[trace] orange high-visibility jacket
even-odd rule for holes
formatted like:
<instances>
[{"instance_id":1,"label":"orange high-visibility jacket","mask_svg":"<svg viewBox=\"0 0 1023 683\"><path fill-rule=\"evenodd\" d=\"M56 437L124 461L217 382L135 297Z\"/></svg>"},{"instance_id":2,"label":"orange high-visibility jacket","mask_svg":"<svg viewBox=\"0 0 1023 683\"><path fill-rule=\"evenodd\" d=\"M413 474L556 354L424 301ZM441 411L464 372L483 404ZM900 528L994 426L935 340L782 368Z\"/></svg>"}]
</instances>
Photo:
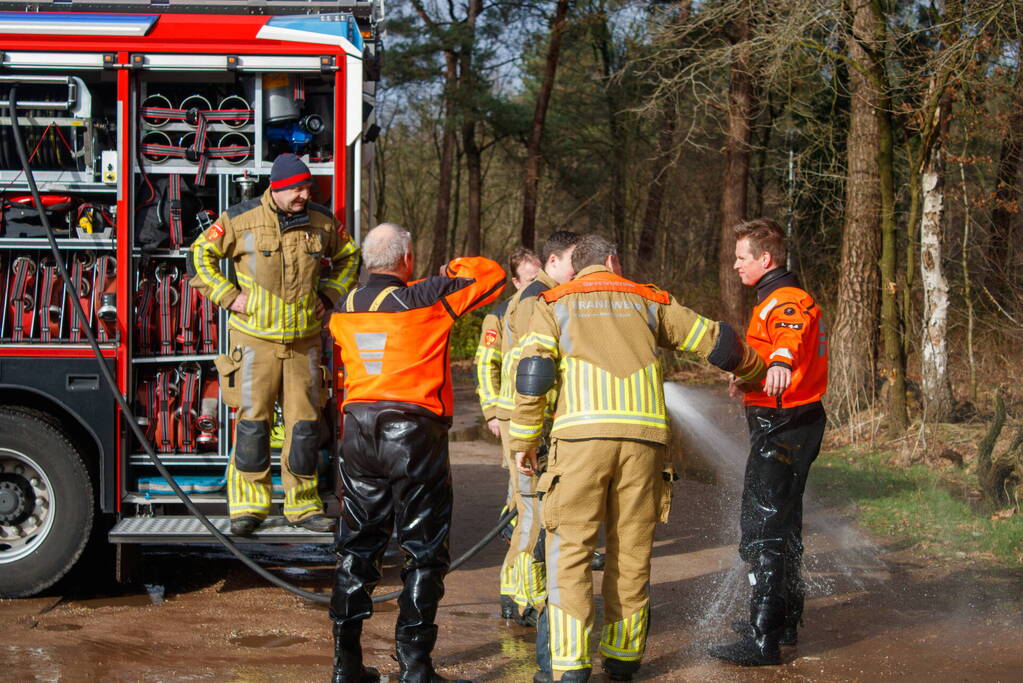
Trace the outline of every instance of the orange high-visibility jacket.
<instances>
[{"instance_id":1,"label":"orange high-visibility jacket","mask_svg":"<svg viewBox=\"0 0 1023 683\"><path fill-rule=\"evenodd\" d=\"M788 367L793 371L790 387L779 397L772 397L761 391L746 393L744 400L746 405L789 408L820 401L826 390L828 369L828 340L821 312L812 296L800 287L796 277L782 268L767 272L757 285L758 302L752 313L746 337L747 343L755 349L768 367L773 365Z\"/></svg>"},{"instance_id":2,"label":"orange high-visibility jacket","mask_svg":"<svg viewBox=\"0 0 1023 683\"><path fill-rule=\"evenodd\" d=\"M496 300L505 285L505 271L494 261L480 256L454 259L447 265L447 276L436 276L408 284L391 275L372 274L366 285L353 290L330 318L329 326L345 366L344 405L357 402L399 402L424 409L437 416L451 418L453 402L449 342L450 329L460 315Z\"/></svg>"}]
</instances>

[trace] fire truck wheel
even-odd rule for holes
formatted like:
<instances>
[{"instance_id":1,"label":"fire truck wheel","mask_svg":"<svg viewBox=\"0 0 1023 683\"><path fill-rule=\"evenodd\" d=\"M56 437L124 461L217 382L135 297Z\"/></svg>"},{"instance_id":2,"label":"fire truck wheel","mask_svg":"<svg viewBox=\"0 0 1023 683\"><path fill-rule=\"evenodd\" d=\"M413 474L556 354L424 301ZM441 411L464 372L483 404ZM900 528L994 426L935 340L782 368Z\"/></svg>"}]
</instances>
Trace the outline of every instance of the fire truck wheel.
<instances>
[{"instance_id":1,"label":"fire truck wheel","mask_svg":"<svg viewBox=\"0 0 1023 683\"><path fill-rule=\"evenodd\" d=\"M90 535L94 510L93 486L79 452L53 422L31 411L0 405L0 598L30 596L50 586L70 570L82 553Z\"/></svg>"}]
</instances>

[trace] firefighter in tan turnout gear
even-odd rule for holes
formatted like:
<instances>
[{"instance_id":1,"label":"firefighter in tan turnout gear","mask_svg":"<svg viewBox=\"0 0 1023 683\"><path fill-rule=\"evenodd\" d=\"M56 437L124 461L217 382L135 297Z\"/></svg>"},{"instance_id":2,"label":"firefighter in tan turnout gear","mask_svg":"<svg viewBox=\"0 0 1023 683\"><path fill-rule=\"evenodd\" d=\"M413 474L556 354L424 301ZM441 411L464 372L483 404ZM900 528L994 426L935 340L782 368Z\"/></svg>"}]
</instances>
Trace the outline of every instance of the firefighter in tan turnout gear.
<instances>
[{"instance_id":1,"label":"firefighter in tan turnout gear","mask_svg":"<svg viewBox=\"0 0 1023 683\"><path fill-rule=\"evenodd\" d=\"M325 313L354 283L359 267L359 251L327 208L309 202L312 180L308 167L294 154L283 154L273 162L269 188L260 198L244 201L229 208L193 243L189 265L195 272L190 284L218 305L230 309L229 328L230 353L216 360L223 400L238 410L234 446L227 477L232 534L249 536L269 514L271 501L270 432L276 400L281 399L286 434L281 454L281 476L285 491L284 514L291 523L319 532L332 531L335 521L323 515L323 504L317 491L317 465L319 450L318 414L325 394L320 362L322 321ZM237 286L220 271L220 260L232 259L237 277Z\"/></svg>"},{"instance_id":2,"label":"firefighter in tan turnout gear","mask_svg":"<svg viewBox=\"0 0 1023 683\"><path fill-rule=\"evenodd\" d=\"M537 672L533 681L586 681L591 674L590 637L594 622L590 562L601 524L605 524L607 557L603 581L604 619L599 648L611 680L631 680L644 653L650 617L648 586L654 524L666 520L670 503L672 474L665 454L669 425L664 402L662 372L657 354L657 346L695 352L746 382L761 380L766 372L763 362L726 323L716 323L679 304L669 294L653 286L637 284L621 276L615 246L600 236L586 235L577 243L572 260L578 275L572 281L542 293L531 320L516 375L514 412L509 426L511 446L521 473L532 473L549 389L559 385L547 467L535 487L541 492L546 542L548 601L537 628Z\"/></svg>"},{"instance_id":3,"label":"firefighter in tan turnout gear","mask_svg":"<svg viewBox=\"0 0 1023 683\"><path fill-rule=\"evenodd\" d=\"M574 276L571 255L579 234L569 231L556 231L545 241L541 254L543 266L534 280L511 297L503 317L503 338L502 376L496 414L501 430L505 456L508 460L511 473L512 496L517 513L516 522L500 575L501 608L503 617L513 619L521 625L534 626L547 594L545 568L540 539L540 504L533 487L535 480L518 472L513 461L508 439L508 426L514 404L514 389L515 375L526 331L540 293L570 280Z\"/></svg>"}]
</instances>

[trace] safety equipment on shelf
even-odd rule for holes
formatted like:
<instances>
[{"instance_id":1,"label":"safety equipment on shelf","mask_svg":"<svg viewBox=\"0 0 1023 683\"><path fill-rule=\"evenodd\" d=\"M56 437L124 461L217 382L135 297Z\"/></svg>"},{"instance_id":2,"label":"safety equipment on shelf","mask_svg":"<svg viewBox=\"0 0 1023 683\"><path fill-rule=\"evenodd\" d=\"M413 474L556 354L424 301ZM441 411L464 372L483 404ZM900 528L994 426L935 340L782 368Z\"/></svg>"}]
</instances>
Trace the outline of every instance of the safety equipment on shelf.
<instances>
[{"instance_id":1,"label":"safety equipment on shelf","mask_svg":"<svg viewBox=\"0 0 1023 683\"><path fill-rule=\"evenodd\" d=\"M92 307L95 313L99 341L110 341L116 339L116 261L114 257L107 255L103 255L97 258L93 276L93 288Z\"/></svg>"},{"instance_id":2,"label":"safety equipment on shelf","mask_svg":"<svg viewBox=\"0 0 1023 683\"><path fill-rule=\"evenodd\" d=\"M177 370L173 369L160 370L156 375L156 408L155 412L156 422L154 444L159 452L166 453L175 451L174 407L178 395Z\"/></svg>"},{"instance_id":3,"label":"safety equipment on shelf","mask_svg":"<svg viewBox=\"0 0 1023 683\"><path fill-rule=\"evenodd\" d=\"M144 198L137 210L135 218L136 232L136 245L146 251L168 246L172 249L179 249L188 246L198 232L195 218L200 210L200 204L191 185L178 174L159 178L154 184L143 174L138 195Z\"/></svg>"},{"instance_id":4,"label":"safety equipment on shelf","mask_svg":"<svg viewBox=\"0 0 1023 683\"><path fill-rule=\"evenodd\" d=\"M158 314L157 325L159 340L158 355L174 355L177 324L176 308L179 301L179 295L174 286L179 274L177 267L162 261L155 269L157 309Z\"/></svg>"},{"instance_id":5,"label":"safety equipment on shelf","mask_svg":"<svg viewBox=\"0 0 1023 683\"><path fill-rule=\"evenodd\" d=\"M202 450L216 450L218 442L217 432L219 424L217 417L219 404L219 384L218 379L207 379L203 382L200 400L200 406L196 426L199 432L196 438L197 446Z\"/></svg>"},{"instance_id":6,"label":"safety equipment on shelf","mask_svg":"<svg viewBox=\"0 0 1023 683\"><path fill-rule=\"evenodd\" d=\"M229 144L209 145L209 123L222 122L235 128L243 126L253 120L252 109L240 107L213 109L208 99L201 95L191 95L182 101L180 108L144 106L140 109L143 122L149 123L154 121L163 126L167 121L183 121L195 127L195 132L181 137L176 145L171 144L170 137L161 131L149 131L141 137L139 148L143 156L152 161L157 162L172 158L184 159L197 164L194 182L198 185L204 185L210 159L224 159L234 163L240 163L253 155L253 146L245 135L245 144L237 144L237 140L228 140ZM226 97L222 102L232 105L241 103Z\"/></svg>"},{"instance_id":7,"label":"safety equipment on shelf","mask_svg":"<svg viewBox=\"0 0 1023 683\"><path fill-rule=\"evenodd\" d=\"M305 100L305 90L304 79L300 76L284 73L265 73L262 78L262 87L264 107L264 119L267 124L273 124L296 120L301 114L301 106Z\"/></svg>"},{"instance_id":8,"label":"safety equipment on shelf","mask_svg":"<svg viewBox=\"0 0 1023 683\"><path fill-rule=\"evenodd\" d=\"M64 308L64 283L60 280L55 262L52 256L46 256L40 260L41 281L40 304L38 308L39 318L40 340L46 342L54 341L61 338Z\"/></svg>"},{"instance_id":9,"label":"safety equipment on shelf","mask_svg":"<svg viewBox=\"0 0 1023 683\"><path fill-rule=\"evenodd\" d=\"M92 284L86 273L96 265L96 256L92 251L75 252L71 273L71 289L66 288L67 297L77 297L81 303L82 309L86 316L84 319L79 316L76 308L70 302L67 307L72 311L69 335L69 340L73 343L81 343L83 327L91 326L93 309L91 300Z\"/></svg>"},{"instance_id":10,"label":"safety equipment on shelf","mask_svg":"<svg viewBox=\"0 0 1023 683\"><path fill-rule=\"evenodd\" d=\"M7 297L8 309L8 318L11 322L11 339L15 342L24 341L32 336L35 305L35 288L36 264L29 256L19 256L12 262L12 274L10 286Z\"/></svg>"},{"instance_id":11,"label":"safety equipment on shelf","mask_svg":"<svg viewBox=\"0 0 1023 683\"><path fill-rule=\"evenodd\" d=\"M200 297L199 293L190 286L188 274L184 274L179 278L178 317L178 332L176 341L182 354L196 354L197 341L196 337Z\"/></svg>"},{"instance_id":12,"label":"safety equipment on shelf","mask_svg":"<svg viewBox=\"0 0 1023 683\"><path fill-rule=\"evenodd\" d=\"M155 352L154 326L153 322L156 303L156 283L151 274L143 273L137 289L134 305L134 316L136 351L141 355L148 355Z\"/></svg>"},{"instance_id":13,"label":"safety equipment on shelf","mask_svg":"<svg viewBox=\"0 0 1023 683\"><path fill-rule=\"evenodd\" d=\"M45 238L46 234L30 195L3 198L0 202L0 236L11 238ZM67 231L69 227L68 214L73 205L72 197L65 195L50 194L41 196L43 206L51 225L55 231Z\"/></svg>"},{"instance_id":14,"label":"safety equipment on shelf","mask_svg":"<svg viewBox=\"0 0 1023 683\"><path fill-rule=\"evenodd\" d=\"M197 422L199 411L199 391L201 384L201 368L198 363L188 362L181 365L178 371L180 394L177 408L175 412L176 422L175 428L177 450L183 452L196 452Z\"/></svg>"}]
</instances>

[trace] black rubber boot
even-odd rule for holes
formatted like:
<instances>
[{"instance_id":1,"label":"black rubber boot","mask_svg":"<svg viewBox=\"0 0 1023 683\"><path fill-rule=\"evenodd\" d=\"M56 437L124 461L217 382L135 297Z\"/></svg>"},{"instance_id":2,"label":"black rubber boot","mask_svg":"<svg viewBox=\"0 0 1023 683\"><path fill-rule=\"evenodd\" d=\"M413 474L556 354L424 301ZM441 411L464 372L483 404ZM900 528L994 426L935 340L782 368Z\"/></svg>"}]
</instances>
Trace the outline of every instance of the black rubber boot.
<instances>
[{"instance_id":1,"label":"black rubber boot","mask_svg":"<svg viewBox=\"0 0 1023 683\"><path fill-rule=\"evenodd\" d=\"M501 616L504 619L511 619L513 620L518 618L518 610L517 605L512 597L507 595L500 596Z\"/></svg>"},{"instance_id":2,"label":"black rubber boot","mask_svg":"<svg viewBox=\"0 0 1023 683\"><path fill-rule=\"evenodd\" d=\"M640 667L640 661L628 661L612 658L605 658L603 662L603 669L613 681L631 681L634 675Z\"/></svg>"},{"instance_id":3,"label":"black rubber boot","mask_svg":"<svg viewBox=\"0 0 1023 683\"><path fill-rule=\"evenodd\" d=\"M755 607L756 613L751 625L752 637L741 637L735 642L710 647L708 652L711 656L742 666L767 666L781 664L779 641L784 627L784 601L779 598L767 598Z\"/></svg>"},{"instance_id":4,"label":"black rubber boot","mask_svg":"<svg viewBox=\"0 0 1023 683\"><path fill-rule=\"evenodd\" d=\"M757 666L776 665L781 663L779 642L785 624L786 602L784 596L784 561L780 552L773 549L766 549L753 558L751 565L752 594L750 604L750 627L752 632L742 636L738 641L711 647L708 652L711 656L742 666Z\"/></svg>"},{"instance_id":5,"label":"black rubber boot","mask_svg":"<svg viewBox=\"0 0 1023 683\"><path fill-rule=\"evenodd\" d=\"M793 646L797 645L798 639L798 624L794 622L789 624L789 617L787 616L785 626L779 639L779 645L784 646ZM733 632L743 637L752 639L754 636L754 630L752 626L748 621L737 620L732 622L731 627Z\"/></svg>"},{"instance_id":6,"label":"black rubber boot","mask_svg":"<svg viewBox=\"0 0 1023 683\"><path fill-rule=\"evenodd\" d=\"M433 647L433 642L400 642L396 642L396 652L400 667L399 683L446 683L450 681L454 683L466 683L460 679L448 679L442 676L434 670L430 653Z\"/></svg>"},{"instance_id":7,"label":"black rubber boot","mask_svg":"<svg viewBox=\"0 0 1023 683\"><path fill-rule=\"evenodd\" d=\"M314 532L323 533L333 532L335 528L335 520L323 514L316 514L296 522L290 522L291 527L301 527Z\"/></svg>"},{"instance_id":8,"label":"black rubber boot","mask_svg":"<svg viewBox=\"0 0 1023 683\"><path fill-rule=\"evenodd\" d=\"M525 627L536 627L539 614L537 610L533 607L526 607L521 614L513 618L516 623Z\"/></svg>"},{"instance_id":9,"label":"black rubber boot","mask_svg":"<svg viewBox=\"0 0 1023 683\"><path fill-rule=\"evenodd\" d=\"M334 642L334 662L332 683L377 683L380 678L379 671L374 668L364 666L360 642L362 621L353 623L343 624L335 622L333 626Z\"/></svg>"},{"instance_id":10,"label":"black rubber boot","mask_svg":"<svg viewBox=\"0 0 1023 683\"><path fill-rule=\"evenodd\" d=\"M232 518L230 524L230 531L232 535L243 537L251 536L256 529L262 524L262 519L254 516L246 515L235 518Z\"/></svg>"}]
</instances>

